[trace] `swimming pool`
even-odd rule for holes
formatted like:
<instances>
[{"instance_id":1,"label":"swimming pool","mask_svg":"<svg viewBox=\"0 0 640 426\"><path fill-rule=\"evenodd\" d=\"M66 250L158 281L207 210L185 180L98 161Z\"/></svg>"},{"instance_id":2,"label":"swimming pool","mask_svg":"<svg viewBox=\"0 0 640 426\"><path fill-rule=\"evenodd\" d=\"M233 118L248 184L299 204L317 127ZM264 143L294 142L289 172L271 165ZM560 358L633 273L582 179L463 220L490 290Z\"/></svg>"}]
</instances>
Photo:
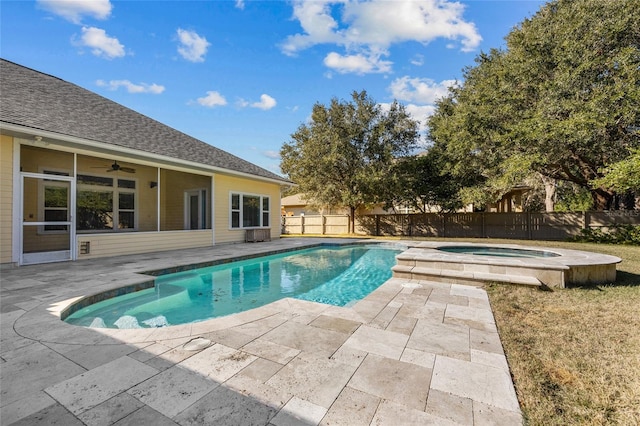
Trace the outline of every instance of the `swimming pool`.
<instances>
[{"instance_id":1,"label":"swimming pool","mask_svg":"<svg viewBox=\"0 0 640 426\"><path fill-rule=\"evenodd\" d=\"M391 277L396 255L402 252L404 248L396 245L358 245L354 246L324 246L164 275L156 278L154 287L104 300L78 310L64 319L68 323L90 327L131 329L136 328L161 327L195 322L240 312L261 306L286 297L291 297L339 306L346 306L365 297Z\"/></svg>"},{"instance_id":2,"label":"swimming pool","mask_svg":"<svg viewBox=\"0 0 640 426\"><path fill-rule=\"evenodd\" d=\"M545 250L539 250L515 248L484 246L480 245L472 246L459 246L450 246L438 247L437 250L452 253L469 254L473 255L506 257L529 258L539 258L556 257L560 256L559 254Z\"/></svg>"}]
</instances>

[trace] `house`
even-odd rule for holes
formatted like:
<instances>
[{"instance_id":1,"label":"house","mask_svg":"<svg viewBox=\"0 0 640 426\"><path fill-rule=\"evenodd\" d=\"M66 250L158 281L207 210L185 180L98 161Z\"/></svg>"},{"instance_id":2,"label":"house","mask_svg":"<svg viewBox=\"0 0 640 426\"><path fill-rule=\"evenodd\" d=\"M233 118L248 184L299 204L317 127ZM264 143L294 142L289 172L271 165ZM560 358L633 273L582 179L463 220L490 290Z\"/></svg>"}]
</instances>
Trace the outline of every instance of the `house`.
<instances>
[{"instance_id":1,"label":"house","mask_svg":"<svg viewBox=\"0 0 640 426\"><path fill-rule=\"evenodd\" d=\"M247 231L260 230L277 239L280 234L280 208L281 188L292 184L284 178L71 83L6 60L0 60L0 265L19 265L186 248L206 247L218 244L243 242Z\"/></svg>"}]
</instances>

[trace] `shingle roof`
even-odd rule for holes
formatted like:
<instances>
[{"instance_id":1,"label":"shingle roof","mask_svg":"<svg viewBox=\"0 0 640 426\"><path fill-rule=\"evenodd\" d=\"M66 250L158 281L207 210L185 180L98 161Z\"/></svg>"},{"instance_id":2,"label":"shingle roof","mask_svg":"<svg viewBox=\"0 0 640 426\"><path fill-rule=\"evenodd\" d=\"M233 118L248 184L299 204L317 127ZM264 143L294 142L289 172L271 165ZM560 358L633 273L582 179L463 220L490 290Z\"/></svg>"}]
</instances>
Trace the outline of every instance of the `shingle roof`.
<instances>
[{"instance_id":1,"label":"shingle roof","mask_svg":"<svg viewBox=\"0 0 640 426\"><path fill-rule=\"evenodd\" d=\"M224 169L289 183L287 179L231 154L192 137L92 92L53 76L42 73L0 58L0 121L3 122L109 144L119 147L137 150Z\"/></svg>"}]
</instances>

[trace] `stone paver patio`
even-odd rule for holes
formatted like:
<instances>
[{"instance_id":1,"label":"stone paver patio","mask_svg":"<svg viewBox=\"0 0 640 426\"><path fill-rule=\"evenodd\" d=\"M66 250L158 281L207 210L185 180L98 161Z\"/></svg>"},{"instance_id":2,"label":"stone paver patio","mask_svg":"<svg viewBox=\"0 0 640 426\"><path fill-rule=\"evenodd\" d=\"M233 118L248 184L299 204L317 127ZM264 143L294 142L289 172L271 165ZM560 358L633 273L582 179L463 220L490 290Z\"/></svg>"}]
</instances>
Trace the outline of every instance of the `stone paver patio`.
<instances>
[{"instance_id":1,"label":"stone paver patio","mask_svg":"<svg viewBox=\"0 0 640 426\"><path fill-rule=\"evenodd\" d=\"M519 406L485 290L476 287L392 278L353 307L337 307L293 299L284 299L250 311L197 323L163 328L135 330L91 329L69 325L59 320L59 312L71 299L146 280L138 272L212 260L312 245L328 240L306 239L280 239L269 243L226 245L209 248L14 268L1 270L0 424L127 425L369 425L429 424L440 425L522 424ZM213 344L196 351L184 345L201 337Z\"/></svg>"}]
</instances>

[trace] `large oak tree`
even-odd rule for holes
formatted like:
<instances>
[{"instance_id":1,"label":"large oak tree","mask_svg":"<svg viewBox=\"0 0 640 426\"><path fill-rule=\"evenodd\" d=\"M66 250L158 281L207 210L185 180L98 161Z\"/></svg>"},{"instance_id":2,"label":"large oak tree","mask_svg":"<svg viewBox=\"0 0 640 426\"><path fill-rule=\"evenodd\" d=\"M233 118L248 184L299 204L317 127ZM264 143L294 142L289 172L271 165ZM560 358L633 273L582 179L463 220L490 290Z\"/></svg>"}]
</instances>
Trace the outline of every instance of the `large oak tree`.
<instances>
[{"instance_id":1,"label":"large oak tree","mask_svg":"<svg viewBox=\"0 0 640 426\"><path fill-rule=\"evenodd\" d=\"M385 193L394 179L392 171L394 162L397 158L408 155L416 146L419 140L418 123L409 116L403 105L393 102L388 109L384 109L367 95L366 91L352 93L351 102L333 98L328 106L317 102L313 107L310 121L300 125L296 132L291 135L291 141L284 143L281 149L281 170L298 185L298 189L310 199L320 204L350 208L351 218L351 233L354 229L355 211L362 206L383 202Z\"/></svg>"},{"instance_id":2,"label":"large oak tree","mask_svg":"<svg viewBox=\"0 0 640 426\"><path fill-rule=\"evenodd\" d=\"M453 173L463 173L467 167L477 167L483 176L477 187L498 193L528 173L538 172L548 180L556 179L572 182L591 191L596 209L609 208L614 195L614 187L596 183L612 169L605 166L626 160L640 145L640 136L637 130L640 120L640 0L605 1L601 0L555 0L545 5L533 16L512 30L506 38L506 48L481 54L476 61L476 65L465 70L464 82L438 103L436 112L429 120L430 138L447 152Z\"/></svg>"}]
</instances>

